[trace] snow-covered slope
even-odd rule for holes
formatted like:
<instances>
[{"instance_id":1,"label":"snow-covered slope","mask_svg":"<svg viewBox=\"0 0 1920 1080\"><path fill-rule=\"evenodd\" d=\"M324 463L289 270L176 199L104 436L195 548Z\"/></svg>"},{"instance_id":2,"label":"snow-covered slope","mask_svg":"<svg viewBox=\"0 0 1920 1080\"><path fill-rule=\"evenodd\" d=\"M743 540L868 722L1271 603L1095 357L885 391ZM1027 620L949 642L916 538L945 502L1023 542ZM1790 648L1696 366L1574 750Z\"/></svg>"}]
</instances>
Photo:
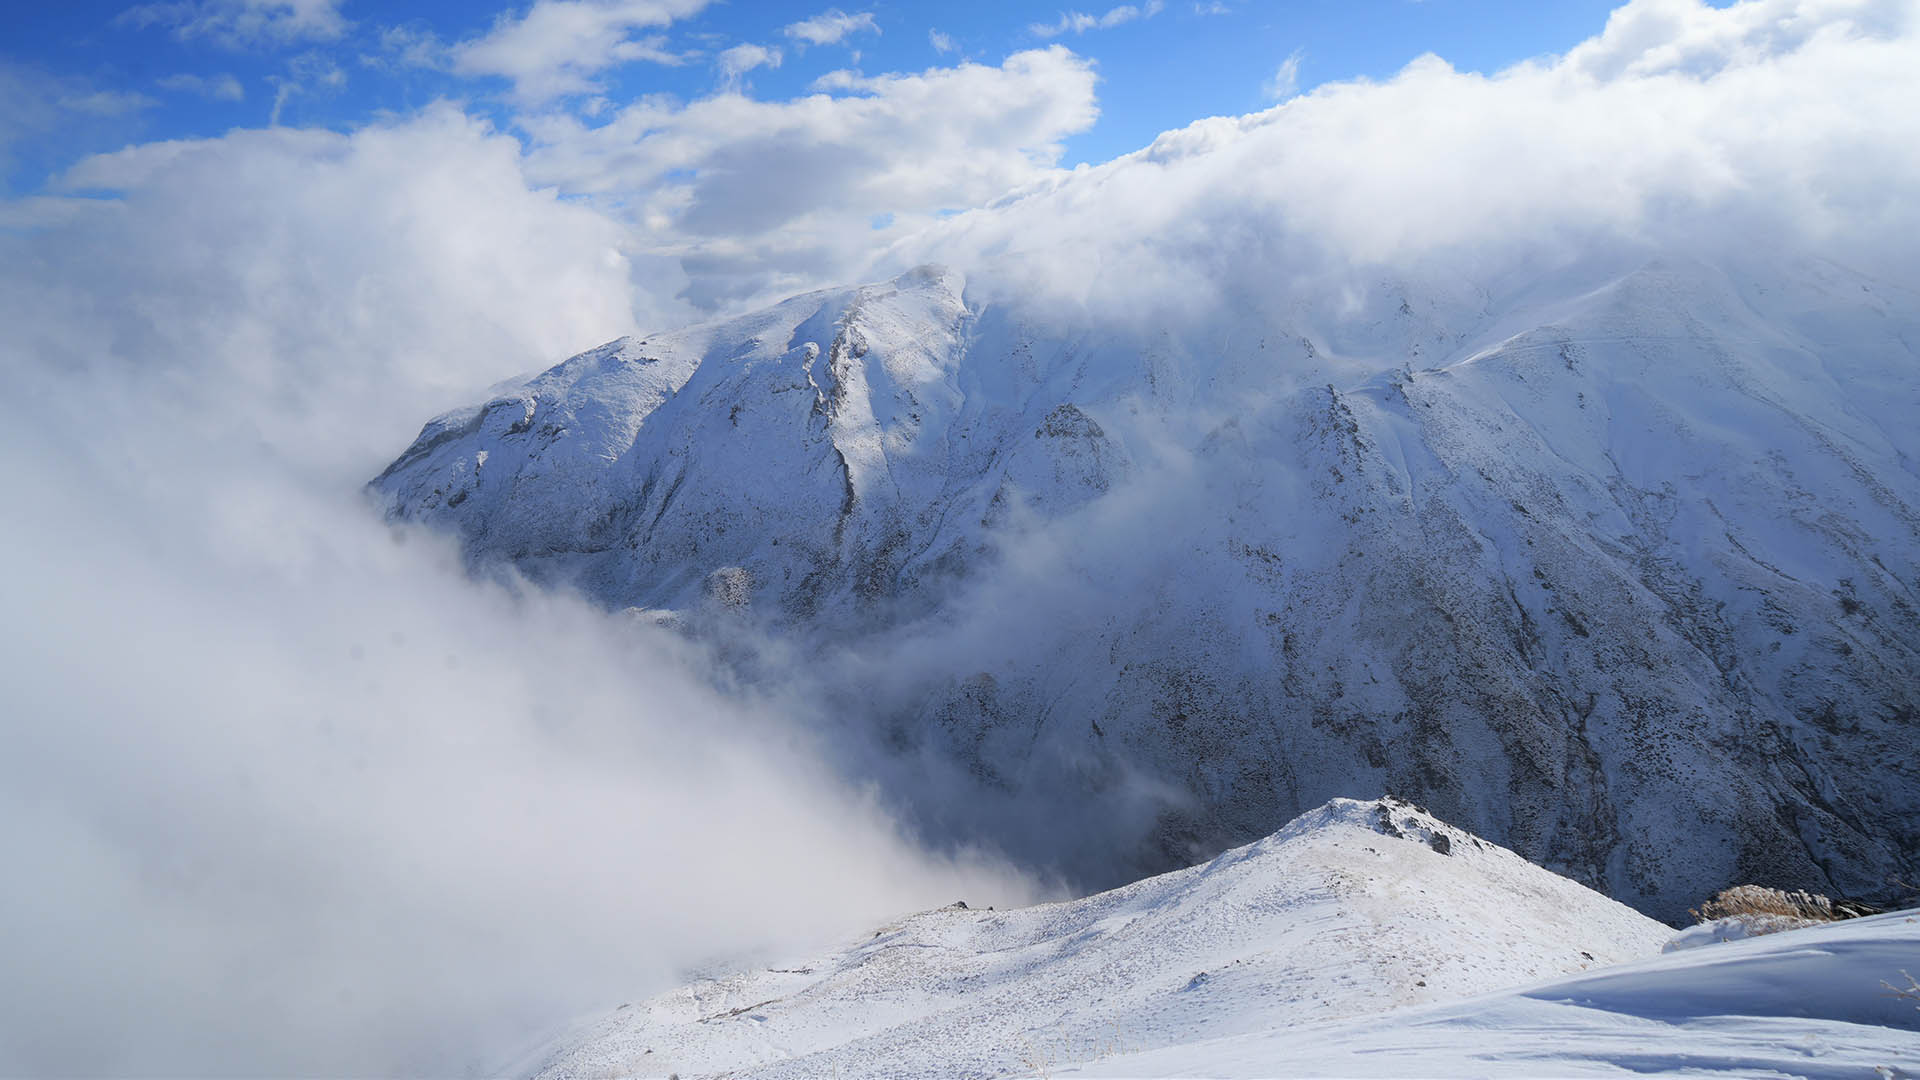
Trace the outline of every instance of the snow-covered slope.
<instances>
[{"instance_id":1,"label":"snow-covered slope","mask_svg":"<svg viewBox=\"0 0 1920 1080\"><path fill-rule=\"evenodd\" d=\"M885 284L805 296L745 318L596 348L482 405L437 419L374 485L396 516L457 529L476 561L509 560L538 579L576 583L609 606L673 610L685 626L725 638L744 669L809 691L892 755L871 769L935 833L981 838L1094 886L1134 879L1252 838L1343 791L1390 790L1662 918L1736 880L1871 897L1920 870L1920 309L1920 296L1822 261L1706 262L1679 256L1589 263L1477 285L1454 276L1268 291L1243 282L1206 312L1105 319L986 298L953 272L927 267ZM781 649L755 655L761 632Z\"/></svg>"},{"instance_id":2,"label":"snow-covered slope","mask_svg":"<svg viewBox=\"0 0 1920 1080\"><path fill-rule=\"evenodd\" d=\"M1379 1018L1295 1027L1278 1025L1262 1032L1050 1069L1049 1075L1130 1078L1433 1077L1755 1077L1907 1080L1920 1075L1920 992L1911 980L1920 954L1920 911L1909 910L1697 949L1447 1005L1410 1009Z\"/></svg>"},{"instance_id":3,"label":"snow-covered slope","mask_svg":"<svg viewBox=\"0 0 1920 1080\"><path fill-rule=\"evenodd\" d=\"M1338 800L1303 816L1277 834L1199 865L1081 900L1002 912L951 908L914 915L827 955L703 981L620 1009L575 1034L540 1070L546 1078L660 1076L952 1078L1034 1074L1076 1061L1326 1021L1370 1017L1398 1008L1446 1001L1657 954L1670 929L1403 803Z\"/></svg>"}]
</instances>

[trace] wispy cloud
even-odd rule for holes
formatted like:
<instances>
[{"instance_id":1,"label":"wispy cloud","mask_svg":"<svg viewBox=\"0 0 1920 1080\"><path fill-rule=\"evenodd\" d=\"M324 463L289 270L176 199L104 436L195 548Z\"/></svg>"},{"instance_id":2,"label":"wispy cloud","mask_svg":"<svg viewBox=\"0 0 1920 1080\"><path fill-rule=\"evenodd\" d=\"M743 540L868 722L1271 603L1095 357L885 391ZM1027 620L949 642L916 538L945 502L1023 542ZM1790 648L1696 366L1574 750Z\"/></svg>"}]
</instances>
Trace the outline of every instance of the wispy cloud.
<instances>
[{"instance_id":1,"label":"wispy cloud","mask_svg":"<svg viewBox=\"0 0 1920 1080\"><path fill-rule=\"evenodd\" d=\"M70 112L102 117L119 117L147 109L159 104L153 98L137 92L97 90L59 96L55 101L58 108Z\"/></svg>"},{"instance_id":2,"label":"wispy cloud","mask_svg":"<svg viewBox=\"0 0 1920 1080\"><path fill-rule=\"evenodd\" d=\"M1299 72L1304 53L1304 49L1295 49L1279 66L1272 77L1263 85L1263 91L1269 100L1282 101L1295 96L1299 88Z\"/></svg>"},{"instance_id":3,"label":"wispy cloud","mask_svg":"<svg viewBox=\"0 0 1920 1080\"><path fill-rule=\"evenodd\" d=\"M276 91L269 119L270 126L279 126L285 106L297 95L335 94L345 87L348 77L344 69L330 57L316 50L311 50L288 61L285 75L268 76L268 81L274 84Z\"/></svg>"},{"instance_id":4,"label":"wispy cloud","mask_svg":"<svg viewBox=\"0 0 1920 1080\"><path fill-rule=\"evenodd\" d=\"M351 27L339 11L343 0L165 0L131 7L116 17L116 24L125 27L166 26L180 39L206 38L229 48L239 49L338 39Z\"/></svg>"},{"instance_id":5,"label":"wispy cloud","mask_svg":"<svg viewBox=\"0 0 1920 1080\"><path fill-rule=\"evenodd\" d=\"M937 29L928 29L928 41L937 53L945 54L956 51L957 45L951 35Z\"/></svg>"},{"instance_id":6,"label":"wispy cloud","mask_svg":"<svg viewBox=\"0 0 1920 1080\"><path fill-rule=\"evenodd\" d=\"M105 89L86 79L54 74L31 65L16 64L0 59L0 176L26 146L48 140L65 141L82 132L116 132L136 125L140 114L158 104L154 98L138 92Z\"/></svg>"},{"instance_id":7,"label":"wispy cloud","mask_svg":"<svg viewBox=\"0 0 1920 1080\"><path fill-rule=\"evenodd\" d=\"M1063 12L1054 23L1031 23L1028 28L1029 32L1041 38L1050 38L1070 33L1077 34L1096 29L1106 29L1140 19L1150 18L1164 10L1163 0L1151 0L1140 6L1128 4L1117 6L1100 15L1093 15L1075 11Z\"/></svg>"},{"instance_id":8,"label":"wispy cloud","mask_svg":"<svg viewBox=\"0 0 1920 1080\"><path fill-rule=\"evenodd\" d=\"M245 89L241 82L232 74L204 75L180 73L157 80L156 85L165 90L193 94L210 100L239 102L245 98Z\"/></svg>"},{"instance_id":9,"label":"wispy cloud","mask_svg":"<svg viewBox=\"0 0 1920 1080\"><path fill-rule=\"evenodd\" d=\"M716 66L720 72L723 86L730 91L737 90L744 74L759 67L778 68L783 60L780 49L755 44L740 44L721 51L716 58Z\"/></svg>"},{"instance_id":10,"label":"wispy cloud","mask_svg":"<svg viewBox=\"0 0 1920 1080\"><path fill-rule=\"evenodd\" d=\"M421 24L402 24L380 28L377 37L377 51L361 53L361 65L376 68L411 68L437 70L451 67L451 50L428 25Z\"/></svg>"},{"instance_id":11,"label":"wispy cloud","mask_svg":"<svg viewBox=\"0 0 1920 1080\"><path fill-rule=\"evenodd\" d=\"M823 45L834 44L857 32L881 33L872 13L848 14L835 8L787 26L782 30L786 36L811 45Z\"/></svg>"}]
</instances>

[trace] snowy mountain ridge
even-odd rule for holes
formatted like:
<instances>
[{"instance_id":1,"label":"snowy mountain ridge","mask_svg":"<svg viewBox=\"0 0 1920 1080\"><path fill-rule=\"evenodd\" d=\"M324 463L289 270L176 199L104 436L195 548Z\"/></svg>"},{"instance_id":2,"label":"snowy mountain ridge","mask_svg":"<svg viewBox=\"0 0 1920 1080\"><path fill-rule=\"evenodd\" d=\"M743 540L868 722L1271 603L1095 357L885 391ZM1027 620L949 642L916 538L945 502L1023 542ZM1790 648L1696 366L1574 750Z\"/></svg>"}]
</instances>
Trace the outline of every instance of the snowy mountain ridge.
<instances>
[{"instance_id":1,"label":"snowy mountain ridge","mask_svg":"<svg viewBox=\"0 0 1920 1080\"><path fill-rule=\"evenodd\" d=\"M1914 912L1659 955L1672 930L1397 800L1334 800L1265 839L1193 867L1083 899L999 912L955 906L909 916L820 956L731 972L618 1008L561 1038L532 1071L544 1080L615 1076L822 1077L1591 1075L1691 1068L1706 1074L1854 1075L1903 1062L1920 1044L1920 1011L1880 986L1920 942Z\"/></svg>"},{"instance_id":2,"label":"snowy mountain ridge","mask_svg":"<svg viewBox=\"0 0 1920 1080\"><path fill-rule=\"evenodd\" d=\"M1291 1025L1367 1016L1400 1007L1448 1000L1656 953L1671 930L1403 804L1338 800L1304 816L1271 837L1190 868L1088 898L1003 912L956 907L910 916L835 954L698 983L615 1011L541 1071L547 1079L612 1075L717 1074L745 1077L864 1075L927 1077L1024 1075L1047 1064L1267 1030L1278 1016Z\"/></svg>"},{"instance_id":3,"label":"snowy mountain ridge","mask_svg":"<svg viewBox=\"0 0 1920 1080\"><path fill-rule=\"evenodd\" d=\"M866 766L931 835L980 840L1095 887L1134 879L1245 841L1342 792L1387 789L1661 918L1736 880L1872 897L1920 869L1920 432L1920 298L1821 261L1723 262L1659 255L1479 283L1396 279L1320 295L1246 288L1199 316L1106 320L986 298L959 274L929 266L877 285L805 295L755 314L591 350L479 406L436 419L374 485L394 516L456 530L476 563L507 561L538 580L574 584L608 606L646 608L725 645L750 678L799 683L883 752Z\"/></svg>"}]
</instances>

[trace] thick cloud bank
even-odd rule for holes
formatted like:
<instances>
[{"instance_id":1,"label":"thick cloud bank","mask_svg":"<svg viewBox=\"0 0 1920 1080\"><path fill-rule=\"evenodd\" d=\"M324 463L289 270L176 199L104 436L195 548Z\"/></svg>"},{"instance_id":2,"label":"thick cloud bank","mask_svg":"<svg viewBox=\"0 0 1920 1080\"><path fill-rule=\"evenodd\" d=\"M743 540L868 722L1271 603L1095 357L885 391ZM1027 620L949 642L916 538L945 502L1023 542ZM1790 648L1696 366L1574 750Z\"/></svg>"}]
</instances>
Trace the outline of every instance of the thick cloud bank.
<instances>
[{"instance_id":1,"label":"thick cloud bank","mask_svg":"<svg viewBox=\"0 0 1920 1080\"><path fill-rule=\"evenodd\" d=\"M1099 315L1193 324L1254 294L1331 297L1392 277L1421 276L1510 288L1512 279L1612 251L1686 251L1704 256L1793 246L1907 281L1920 271L1909 238L1920 230L1920 114L1914 110L1920 7L1909 0L1750 0L1719 9L1696 0L1636 0L1613 13L1603 32L1565 54L1488 75L1454 70L1442 57L1421 57L1389 81L1333 83L1256 115L1201 120L1115 162L1053 177L903 243L888 269L931 260L997 272L1006 296L1037 297L1039 310L1094 305Z\"/></svg>"},{"instance_id":2,"label":"thick cloud bank","mask_svg":"<svg viewBox=\"0 0 1920 1080\"><path fill-rule=\"evenodd\" d=\"M542 1026L666 981L703 960L842 930L960 897L1002 903L1029 895L1024 885L978 860L919 855L870 799L829 779L819 747L762 708L708 691L698 660L659 635L558 595L473 584L444 541L388 529L361 499L359 486L426 410L629 324L630 281L616 225L525 185L513 143L436 112L351 136L276 131L138 149L85 165L71 183L125 191L124 199L80 206L63 227L0 236L0 355L19 409L0 437L6 504L0 551L10 569L5 621L8 722L0 727L0 840L10 884L0 902L0 1072L12 1074L441 1074L494 1067Z\"/></svg>"}]
</instances>

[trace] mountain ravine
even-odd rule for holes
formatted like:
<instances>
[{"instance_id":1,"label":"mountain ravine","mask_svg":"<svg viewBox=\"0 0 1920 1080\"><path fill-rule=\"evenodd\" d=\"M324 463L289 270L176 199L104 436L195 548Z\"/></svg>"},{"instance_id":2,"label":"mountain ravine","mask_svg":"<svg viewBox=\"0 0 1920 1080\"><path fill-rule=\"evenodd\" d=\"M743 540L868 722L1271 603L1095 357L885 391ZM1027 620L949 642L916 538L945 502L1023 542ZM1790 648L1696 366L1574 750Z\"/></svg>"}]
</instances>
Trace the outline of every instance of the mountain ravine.
<instances>
[{"instance_id":1,"label":"mountain ravine","mask_svg":"<svg viewBox=\"0 0 1920 1080\"><path fill-rule=\"evenodd\" d=\"M801 296L756 314L592 349L477 406L438 417L372 486L393 517L456 531L477 566L507 561L537 581L572 584L610 608L638 607L720 644L748 679L799 680L875 752L861 763L935 836L982 840L1090 886L1112 885L1258 837L1328 798L1393 793L1663 919L1736 880L1875 898L1920 875L1920 298L1828 263L1728 264L1653 257L1613 268L1568 270L1508 287L1382 278L1329 306L1252 288L1211 310L1107 320L971 290L960 274L927 266L887 283Z\"/></svg>"}]
</instances>

